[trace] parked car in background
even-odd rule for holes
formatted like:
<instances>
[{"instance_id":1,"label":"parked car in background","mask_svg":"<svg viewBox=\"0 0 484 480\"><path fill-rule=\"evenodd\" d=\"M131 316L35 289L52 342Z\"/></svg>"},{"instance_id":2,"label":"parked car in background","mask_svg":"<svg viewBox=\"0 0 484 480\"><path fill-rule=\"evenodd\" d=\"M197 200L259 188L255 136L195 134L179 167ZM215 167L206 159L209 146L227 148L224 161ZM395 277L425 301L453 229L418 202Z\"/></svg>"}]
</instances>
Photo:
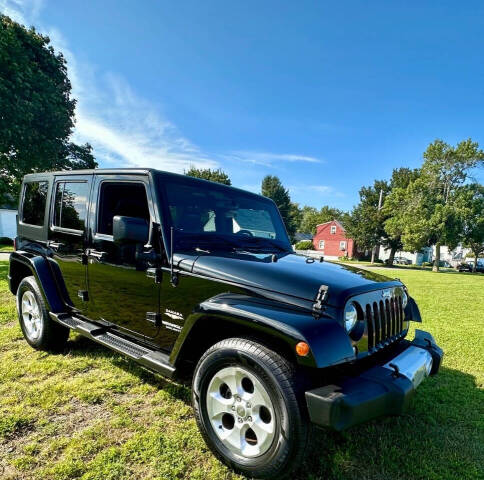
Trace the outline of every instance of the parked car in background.
<instances>
[{"instance_id":1,"label":"parked car in background","mask_svg":"<svg viewBox=\"0 0 484 480\"><path fill-rule=\"evenodd\" d=\"M39 350L65 349L70 330L123 354L151 370L173 378L192 378L192 403L197 423L208 446L225 464L251 478L280 478L288 475L300 463L311 439L309 424L341 430L382 415L403 413L420 382L439 371L443 353L429 333L417 329L412 340L406 338L411 322L422 322L417 304L400 281L354 267L330 263L294 254L281 216L273 200L243 190L190 177L152 170L123 169L27 174L21 190L16 249L10 256L9 282L11 293L16 295L20 325L27 343Z\"/></svg>"},{"instance_id":2,"label":"parked car in background","mask_svg":"<svg viewBox=\"0 0 484 480\"><path fill-rule=\"evenodd\" d=\"M394 259L393 263L396 264L408 265L412 264L411 260L401 256L395 256Z\"/></svg>"},{"instance_id":3,"label":"parked car in background","mask_svg":"<svg viewBox=\"0 0 484 480\"><path fill-rule=\"evenodd\" d=\"M456 267L459 272L473 272L473 268L474 264L469 262L465 262L460 264ZM478 261L475 272L478 273L484 273L484 263Z\"/></svg>"}]
</instances>

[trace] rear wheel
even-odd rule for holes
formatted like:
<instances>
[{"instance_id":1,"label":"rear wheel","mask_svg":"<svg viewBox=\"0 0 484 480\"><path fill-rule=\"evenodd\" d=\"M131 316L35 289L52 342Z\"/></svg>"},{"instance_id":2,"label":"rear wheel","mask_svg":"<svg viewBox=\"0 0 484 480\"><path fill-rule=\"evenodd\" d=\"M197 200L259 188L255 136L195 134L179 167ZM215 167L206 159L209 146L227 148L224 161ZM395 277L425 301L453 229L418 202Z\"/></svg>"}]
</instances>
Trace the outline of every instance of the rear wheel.
<instances>
[{"instance_id":1,"label":"rear wheel","mask_svg":"<svg viewBox=\"0 0 484 480\"><path fill-rule=\"evenodd\" d=\"M198 425L208 445L218 458L235 470L252 478L281 478L289 474L300 462L307 442L308 424L299 406L297 385L294 365L269 348L250 340L232 338L221 341L209 349L202 357L197 366L193 382L193 404Z\"/></svg>"},{"instance_id":2,"label":"rear wheel","mask_svg":"<svg viewBox=\"0 0 484 480\"><path fill-rule=\"evenodd\" d=\"M55 322L50 318L43 298L36 281L32 275L23 279L20 284L17 291L17 307L20 325L24 336L28 343L33 347L40 350L61 350L66 344L69 334L69 329Z\"/></svg>"}]
</instances>

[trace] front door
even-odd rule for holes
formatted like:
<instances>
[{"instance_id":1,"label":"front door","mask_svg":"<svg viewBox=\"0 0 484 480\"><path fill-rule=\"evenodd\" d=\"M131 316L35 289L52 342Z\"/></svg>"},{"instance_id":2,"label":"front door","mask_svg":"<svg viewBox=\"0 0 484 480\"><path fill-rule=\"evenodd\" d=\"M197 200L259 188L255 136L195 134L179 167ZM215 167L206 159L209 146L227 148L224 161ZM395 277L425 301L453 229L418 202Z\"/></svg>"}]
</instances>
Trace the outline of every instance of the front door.
<instances>
[{"instance_id":1,"label":"front door","mask_svg":"<svg viewBox=\"0 0 484 480\"><path fill-rule=\"evenodd\" d=\"M92 176L86 175L70 175L63 177L56 177L53 189L49 228L49 240L48 245L52 252L54 258L61 271L66 290L67 300L77 311L84 313L86 308L87 292L86 269L84 258L86 246L86 222Z\"/></svg>"},{"instance_id":2,"label":"front door","mask_svg":"<svg viewBox=\"0 0 484 480\"><path fill-rule=\"evenodd\" d=\"M144 245L148 242L148 238L143 242L124 244L118 244L113 241L113 217L118 215L123 216L141 218L151 225L155 220L149 188L148 177L141 176L137 178L130 177L129 181L111 176L96 176L90 217L92 236L88 252L88 263L89 317L118 327L126 333L152 338L158 334L159 328L155 323L154 315L159 313L160 285L155 283L154 278L147 276L147 270L152 266L144 254Z\"/></svg>"}]
</instances>

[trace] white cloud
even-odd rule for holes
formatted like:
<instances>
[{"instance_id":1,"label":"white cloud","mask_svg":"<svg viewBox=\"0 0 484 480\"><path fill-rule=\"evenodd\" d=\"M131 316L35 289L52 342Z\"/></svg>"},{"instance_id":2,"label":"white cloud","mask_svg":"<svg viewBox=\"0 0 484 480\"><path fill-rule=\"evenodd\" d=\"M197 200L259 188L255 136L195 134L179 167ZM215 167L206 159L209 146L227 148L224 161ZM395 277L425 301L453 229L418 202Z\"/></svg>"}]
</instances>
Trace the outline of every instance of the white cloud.
<instances>
[{"instance_id":1,"label":"white cloud","mask_svg":"<svg viewBox=\"0 0 484 480\"><path fill-rule=\"evenodd\" d=\"M319 163L323 163L320 159L311 156L295 154L285 154L268 152L244 151L238 150L240 151L233 151L223 156L225 159L233 161L242 161L259 165L270 166L278 162L298 162Z\"/></svg>"},{"instance_id":2,"label":"white cloud","mask_svg":"<svg viewBox=\"0 0 484 480\"><path fill-rule=\"evenodd\" d=\"M76 123L72 138L79 143L90 142L93 146L95 155L98 161L112 165L152 167L172 171L181 172L192 165L205 168L218 166L218 162L183 137L174 125L164 119L156 109L146 100L136 95L128 83L112 72L100 72L88 64L79 64L61 32L57 28L41 25L39 29L49 36L55 49L62 52L67 61L68 73L72 86L72 96L78 100L76 110ZM42 5L40 0L31 1L17 0L0 0L0 10L21 23L27 24L35 20Z\"/></svg>"},{"instance_id":3,"label":"white cloud","mask_svg":"<svg viewBox=\"0 0 484 480\"><path fill-rule=\"evenodd\" d=\"M170 171L181 172L191 166L206 168L216 168L225 162L236 164L244 162L265 166L274 166L282 162L322 163L320 159L307 155L250 151L233 151L229 153L211 154L203 151L183 136L173 124L164 118L157 107L137 94L125 80L114 73L100 71L89 64L79 62L71 50L61 31L52 26L42 25L37 16L43 5L43 0L0 0L0 10L17 21L27 25L34 23L38 31L48 34L55 49L62 52L67 61L68 73L72 86L72 96L77 99L76 122L73 138L77 143L90 142L93 146L95 155L98 161L104 165L117 166L135 166L152 167Z\"/></svg>"},{"instance_id":4,"label":"white cloud","mask_svg":"<svg viewBox=\"0 0 484 480\"><path fill-rule=\"evenodd\" d=\"M287 187L291 194L295 194L307 192L309 191L314 192L322 196L335 197L340 197L344 195L340 192L335 190L334 187L327 185L294 185Z\"/></svg>"},{"instance_id":5,"label":"white cloud","mask_svg":"<svg viewBox=\"0 0 484 480\"><path fill-rule=\"evenodd\" d=\"M0 0L0 12L8 16L17 22L28 25L36 19L43 5L43 0Z\"/></svg>"}]
</instances>

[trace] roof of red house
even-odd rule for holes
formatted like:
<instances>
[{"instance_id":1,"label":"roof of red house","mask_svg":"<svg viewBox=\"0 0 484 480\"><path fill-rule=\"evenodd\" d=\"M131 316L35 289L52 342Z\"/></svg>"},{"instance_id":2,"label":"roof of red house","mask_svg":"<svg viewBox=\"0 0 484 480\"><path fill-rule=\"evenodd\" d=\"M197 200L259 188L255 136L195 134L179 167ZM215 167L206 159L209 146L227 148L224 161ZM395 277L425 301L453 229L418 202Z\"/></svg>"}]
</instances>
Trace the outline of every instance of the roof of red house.
<instances>
[{"instance_id":1,"label":"roof of red house","mask_svg":"<svg viewBox=\"0 0 484 480\"><path fill-rule=\"evenodd\" d=\"M345 229L341 223L337 220L330 220L332 221L325 222L321 224L318 224L317 227L328 224L333 223L334 223L338 224L340 228L344 231L345 231Z\"/></svg>"}]
</instances>

